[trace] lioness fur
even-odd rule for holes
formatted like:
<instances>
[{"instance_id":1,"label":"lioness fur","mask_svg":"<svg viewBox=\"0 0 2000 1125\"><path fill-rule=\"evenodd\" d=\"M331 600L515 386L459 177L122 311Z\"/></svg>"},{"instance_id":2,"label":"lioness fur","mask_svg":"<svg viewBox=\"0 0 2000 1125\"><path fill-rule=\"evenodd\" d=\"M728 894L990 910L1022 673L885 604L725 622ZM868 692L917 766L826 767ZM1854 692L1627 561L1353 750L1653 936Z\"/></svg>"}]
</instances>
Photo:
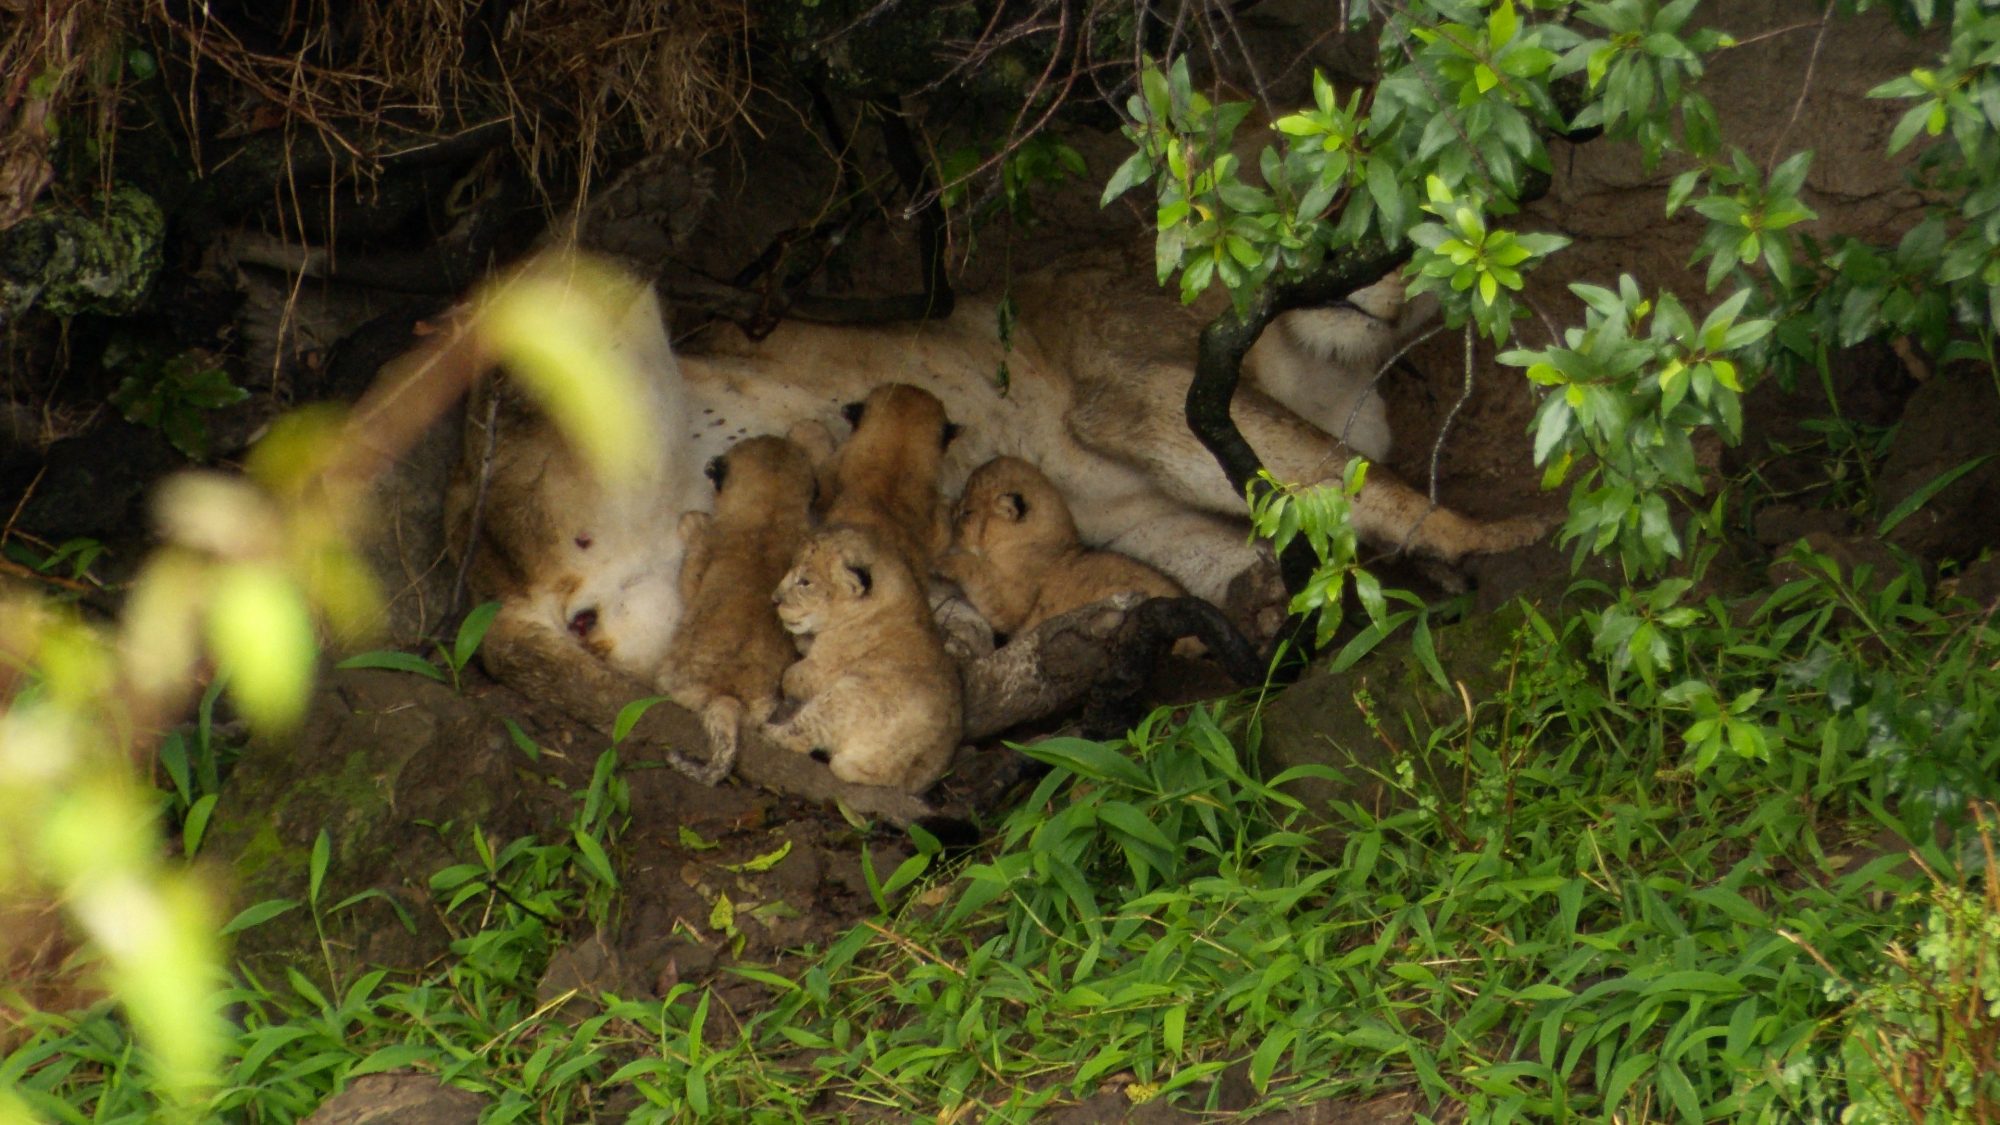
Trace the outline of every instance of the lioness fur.
<instances>
[{"instance_id":1,"label":"lioness fur","mask_svg":"<svg viewBox=\"0 0 2000 1125\"><path fill-rule=\"evenodd\" d=\"M709 465L715 488L714 513L688 512L679 523L685 549L678 581L685 612L670 642L656 681L661 692L701 716L709 741L710 761L700 765L676 753L669 760L679 769L706 784L718 784L733 768L743 721L761 724L778 704L782 672L796 658L792 639L779 623L771 595L811 531L811 510L816 494L814 466L804 449L780 437L761 436L744 440Z\"/></svg>"},{"instance_id":2,"label":"lioness fur","mask_svg":"<svg viewBox=\"0 0 2000 1125\"><path fill-rule=\"evenodd\" d=\"M930 787L945 769L961 734L961 685L933 624L922 584L882 535L866 527L831 527L809 540L775 592L779 619L793 636L812 638L807 655L786 669L782 678L784 696L800 705L787 720L764 727L766 736L779 745L803 753L824 749L832 774L843 781L897 787L916 794Z\"/></svg>"},{"instance_id":3,"label":"lioness fur","mask_svg":"<svg viewBox=\"0 0 2000 1125\"><path fill-rule=\"evenodd\" d=\"M1377 463L1387 458L1392 444L1386 404L1374 386L1381 366L1430 315L1429 300L1414 308L1406 305L1403 288L1392 278L1351 293L1345 302L1326 308L1294 310L1277 317L1244 358L1244 374L1250 384L1330 435L1351 450Z\"/></svg>"},{"instance_id":4,"label":"lioness fur","mask_svg":"<svg viewBox=\"0 0 2000 1125\"><path fill-rule=\"evenodd\" d=\"M938 572L957 583L971 603L998 633L1021 633L1058 614L1130 591L1152 597L1180 597L1186 593L1178 582L1127 555L1084 547L1063 496L1039 469L1019 458L1000 457L986 463L971 474L955 510L952 548L939 560Z\"/></svg>"}]
</instances>

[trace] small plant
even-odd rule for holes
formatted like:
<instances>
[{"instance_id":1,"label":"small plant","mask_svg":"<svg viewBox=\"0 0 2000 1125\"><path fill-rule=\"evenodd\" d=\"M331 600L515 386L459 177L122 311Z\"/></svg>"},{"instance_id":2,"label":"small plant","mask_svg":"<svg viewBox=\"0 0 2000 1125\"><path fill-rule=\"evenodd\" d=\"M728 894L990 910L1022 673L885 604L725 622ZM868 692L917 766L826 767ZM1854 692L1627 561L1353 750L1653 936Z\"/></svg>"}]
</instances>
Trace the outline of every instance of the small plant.
<instances>
[{"instance_id":1,"label":"small plant","mask_svg":"<svg viewBox=\"0 0 2000 1125\"><path fill-rule=\"evenodd\" d=\"M172 818L180 823L184 856L191 860L198 852L220 796L223 775L240 749L219 744L214 730L214 708L228 677L219 675L206 687L197 706L196 721L192 726L168 732L162 742L156 757L172 788L162 792Z\"/></svg>"},{"instance_id":2,"label":"small plant","mask_svg":"<svg viewBox=\"0 0 2000 1125\"><path fill-rule=\"evenodd\" d=\"M5 545L5 555L40 574L55 574L60 567L66 569L70 582L96 581L89 573L90 569L106 552L105 546L98 540L86 537L68 539L44 551L33 550L15 538L10 538Z\"/></svg>"},{"instance_id":3,"label":"small plant","mask_svg":"<svg viewBox=\"0 0 2000 1125\"><path fill-rule=\"evenodd\" d=\"M471 661L501 608L498 601L489 601L475 607L462 619L450 649L438 642L433 645L443 667L419 655L399 650L369 650L345 658L335 666L341 669L375 669L408 672L451 685L455 691L463 691L461 674Z\"/></svg>"},{"instance_id":4,"label":"small plant","mask_svg":"<svg viewBox=\"0 0 2000 1125\"><path fill-rule=\"evenodd\" d=\"M1013 223L1031 226L1036 220L1034 196L1038 190L1055 188L1087 173L1082 154L1048 133L1036 133L1018 141L1007 153L997 157L978 146L964 146L946 154L940 163L941 200L948 209L972 204L971 221L976 229L1004 212ZM975 176L998 159L998 191L987 197L975 200L971 191Z\"/></svg>"},{"instance_id":5,"label":"small plant","mask_svg":"<svg viewBox=\"0 0 2000 1125\"><path fill-rule=\"evenodd\" d=\"M1383 598L1379 583L1356 563L1357 540L1349 520L1350 503L1365 481L1368 461L1357 457L1347 463L1341 484L1305 487L1279 482L1264 469L1245 487L1253 537L1268 540L1274 552L1281 553L1301 534L1318 562L1313 578L1288 604L1290 614L1317 615L1317 645L1324 648L1344 620L1343 593L1350 576L1372 620L1383 619Z\"/></svg>"},{"instance_id":6,"label":"small plant","mask_svg":"<svg viewBox=\"0 0 2000 1125\"><path fill-rule=\"evenodd\" d=\"M130 351L115 344L106 349L105 365L110 369L139 368L124 377L109 399L129 421L158 429L178 451L193 461L205 461L209 454L209 439L205 414L242 403L250 394L232 382L218 357L200 349L184 351L153 364L142 354Z\"/></svg>"},{"instance_id":7,"label":"small plant","mask_svg":"<svg viewBox=\"0 0 2000 1125\"><path fill-rule=\"evenodd\" d=\"M1878 977L1858 985L1840 981L1836 991L1854 996L1842 1050L1851 1104L1841 1117L1845 1125L1887 1125L1904 1122L1982 1122L2000 1120L2000 863L1996 863L1996 810L1989 805L1980 813L1975 841L1983 850L1984 863L1977 879L1963 882L1934 878L1922 929L1911 946L1892 942L1882 954L1887 963Z\"/></svg>"}]
</instances>

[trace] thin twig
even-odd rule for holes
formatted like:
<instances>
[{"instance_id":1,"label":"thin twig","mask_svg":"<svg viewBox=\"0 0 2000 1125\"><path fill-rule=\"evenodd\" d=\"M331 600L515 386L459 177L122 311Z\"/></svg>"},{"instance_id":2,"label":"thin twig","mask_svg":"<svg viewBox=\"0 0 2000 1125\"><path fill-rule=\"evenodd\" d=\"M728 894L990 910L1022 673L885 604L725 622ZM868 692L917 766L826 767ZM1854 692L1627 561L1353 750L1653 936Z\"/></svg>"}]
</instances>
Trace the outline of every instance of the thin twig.
<instances>
[{"instance_id":1,"label":"thin twig","mask_svg":"<svg viewBox=\"0 0 2000 1125\"><path fill-rule=\"evenodd\" d=\"M485 427L485 437L474 500L469 519L463 550L445 609L446 618L457 612L462 600L468 578L470 566L477 551L484 509L492 476L497 444L497 410L500 390L496 387L489 387Z\"/></svg>"},{"instance_id":2,"label":"thin twig","mask_svg":"<svg viewBox=\"0 0 2000 1125\"><path fill-rule=\"evenodd\" d=\"M4 544L12 536L19 517L36 490L47 470L46 460L38 469L22 494L6 522L4 529L0 529L0 544Z\"/></svg>"},{"instance_id":3,"label":"thin twig","mask_svg":"<svg viewBox=\"0 0 2000 1125\"><path fill-rule=\"evenodd\" d=\"M1476 336L1472 324L1469 320L1463 330L1464 346L1464 359L1462 392L1448 412L1433 446L1430 457L1428 495L1431 505L1439 505L1438 488L1441 454L1447 439L1461 411L1471 397L1474 387L1474 361Z\"/></svg>"},{"instance_id":4,"label":"thin twig","mask_svg":"<svg viewBox=\"0 0 2000 1125\"><path fill-rule=\"evenodd\" d=\"M1776 164L1783 142L1798 119L1812 85L1813 77L1834 9L1833 4L1827 4L1823 13L1811 50L1799 92L1788 120L1775 139L1765 165L1765 172L1767 179Z\"/></svg>"}]
</instances>

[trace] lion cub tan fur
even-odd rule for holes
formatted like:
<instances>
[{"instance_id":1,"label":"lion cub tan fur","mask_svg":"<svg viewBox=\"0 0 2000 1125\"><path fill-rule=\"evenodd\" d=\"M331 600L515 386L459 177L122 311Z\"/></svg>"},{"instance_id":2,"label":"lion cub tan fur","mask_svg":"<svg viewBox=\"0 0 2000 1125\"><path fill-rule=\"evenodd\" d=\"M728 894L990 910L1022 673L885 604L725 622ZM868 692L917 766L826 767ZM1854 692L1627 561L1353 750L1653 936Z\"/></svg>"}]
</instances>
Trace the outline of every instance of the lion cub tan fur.
<instances>
[{"instance_id":1,"label":"lion cub tan fur","mask_svg":"<svg viewBox=\"0 0 2000 1125\"><path fill-rule=\"evenodd\" d=\"M879 385L860 403L850 403L844 412L855 429L834 455L824 474L826 523L873 529L920 579L926 577L934 560L950 544L950 522L937 484L945 450L957 433L938 397L908 384Z\"/></svg>"},{"instance_id":2,"label":"lion cub tan fur","mask_svg":"<svg viewBox=\"0 0 2000 1125\"><path fill-rule=\"evenodd\" d=\"M718 784L733 768L744 718L761 724L778 704L781 674L795 657L794 645L775 612L771 597L791 560L808 537L816 489L814 467L806 451L784 438L763 435L742 441L707 466L716 489L713 513L689 512L680 523L685 549L678 582L686 611L669 644L657 685L675 701L700 714L712 748L709 763L701 765L674 756L675 767L708 784Z\"/></svg>"},{"instance_id":3,"label":"lion cub tan fur","mask_svg":"<svg viewBox=\"0 0 2000 1125\"><path fill-rule=\"evenodd\" d=\"M1051 617L1130 591L1153 597L1182 597L1187 593L1175 580L1127 555L1084 547L1065 499L1041 471L1024 460L1002 456L986 463L969 476L956 510L953 548L938 561L938 573L957 582L969 601L999 633L1020 634Z\"/></svg>"},{"instance_id":4,"label":"lion cub tan fur","mask_svg":"<svg viewBox=\"0 0 2000 1125\"><path fill-rule=\"evenodd\" d=\"M850 782L898 787L916 794L928 788L945 769L961 735L961 685L933 623L922 583L881 535L868 527L831 527L810 538L777 588L778 617L793 636L812 639L807 655L783 672L783 694L801 705L787 720L765 726L765 734L779 745L803 753L824 749L834 777Z\"/></svg>"}]
</instances>

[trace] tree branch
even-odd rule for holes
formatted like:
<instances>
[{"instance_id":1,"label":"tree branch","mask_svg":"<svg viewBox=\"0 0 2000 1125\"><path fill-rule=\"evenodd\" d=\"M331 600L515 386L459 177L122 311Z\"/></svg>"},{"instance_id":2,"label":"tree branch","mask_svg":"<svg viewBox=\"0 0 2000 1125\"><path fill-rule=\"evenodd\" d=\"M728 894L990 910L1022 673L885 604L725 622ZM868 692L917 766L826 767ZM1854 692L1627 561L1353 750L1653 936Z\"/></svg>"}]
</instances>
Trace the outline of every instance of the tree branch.
<instances>
[{"instance_id":1,"label":"tree branch","mask_svg":"<svg viewBox=\"0 0 2000 1125\"><path fill-rule=\"evenodd\" d=\"M1383 277L1407 255L1372 241L1330 253L1317 270L1305 275L1268 281L1242 309L1231 305L1201 332L1195 373L1187 395L1185 410L1190 429L1216 460L1238 493L1251 487L1263 463L1236 426L1229 411L1240 379L1242 360L1272 319L1291 309L1330 304ZM1296 594L1311 577L1316 560L1302 539L1285 552L1279 560L1287 591Z\"/></svg>"}]
</instances>

